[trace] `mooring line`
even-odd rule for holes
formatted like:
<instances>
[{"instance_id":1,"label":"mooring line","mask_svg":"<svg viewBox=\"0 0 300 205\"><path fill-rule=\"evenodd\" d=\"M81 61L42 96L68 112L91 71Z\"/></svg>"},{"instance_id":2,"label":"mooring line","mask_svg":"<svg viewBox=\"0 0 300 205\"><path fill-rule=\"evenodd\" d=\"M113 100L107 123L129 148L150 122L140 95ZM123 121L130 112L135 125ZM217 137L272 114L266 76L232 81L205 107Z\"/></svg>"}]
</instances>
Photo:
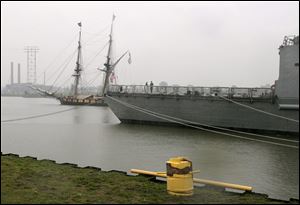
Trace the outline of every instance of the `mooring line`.
<instances>
[{"instance_id":1,"label":"mooring line","mask_svg":"<svg viewBox=\"0 0 300 205\"><path fill-rule=\"evenodd\" d=\"M128 105L131 105L138 108L143 109L149 112L163 116L173 119L181 121L192 124L208 127L216 129L224 130L226 131L233 132L241 134L245 134L254 136L267 138L272 139L278 140L291 142L298 143L300 142L296 140L291 140L285 139L263 135L252 133L246 132L235 130L230 129L221 127L214 126L202 123L200 123L183 119L174 117L167 115L155 112L148 110L145 109L131 104Z\"/></svg>"},{"instance_id":2,"label":"mooring line","mask_svg":"<svg viewBox=\"0 0 300 205\"><path fill-rule=\"evenodd\" d=\"M208 127L216 129L223 130L231 132L235 132L236 133L250 135L260 137L272 139L277 140L291 142L295 143L299 143L299 141L295 140L284 139L275 137L267 136L268 135L263 135L252 133L246 132L235 130L219 127L214 126L201 123L196 122L183 119L178 118L163 114L154 112L149 110L146 111L163 116L173 119L181 121L192 124ZM139 107L137 108L144 109L140 107ZM133 104L132 106L134 106Z\"/></svg>"},{"instance_id":3,"label":"mooring line","mask_svg":"<svg viewBox=\"0 0 300 205\"><path fill-rule=\"evenodd\" d=\"M299 120L291 119L293 118L288 118L283 116L277 115L272 113L257 109L247 105L240 103L237 102L229 99L222 96L219 96L220 98L233 103L246 108L251 109L255 111L259 112L275 117L291 121L298 123L299 123Z\"/></svg>"},{"instance_id":4,"label":"mooring line","mask_svg":"<svg viewBox=\"0 0 300 205\"><path fill-rule=\"evenodd\" d=\"M144 113L155 117L160 119L164 119L164 120L179 124L197 129L215 133L219 134L226 135L233 137L255 141L271 144L276 145L282 146L299 149L299 147L297 146L290 145L273 142L255 139L245 137L227 133L222 132L208 129L196 126L191 125L175 120L169 119L165 117L159 116L159 113L154 114L155 112L147 110L148 109L141 108L137 106L118 100L110 96L105 96L125 106L130 108Z\"/></svg>"},{"instance_id":5,"label":"mooring line","mask_svg":"<svg viewBox=\"0 0 300 205\"><path fill-rule=\"evenodd\" d=\"M156 114L170 118L175 120L182 121L188 123L212 128L226 131L233 132L241 134L251 135L254 136L266 138L277 140L291 142L295 143L299 143L300 142L296 140L292 140L279 138L263 135L252 133L245 132L241 131L235 130L219 127L214 126L201 123L196 122L183 119L178 118L163 114L154 112L149 110L145 110L151 113ZM144 108L139 107L134 105L131 105L143 110Z\"/></svg>"},{"instance_id":6,"label":"mooring line","mask_svg":"<svg viewBox=\"0 0 300 205\"><path fill-rule=\"evenodd\" d=\"M43 114L32 116L20 118L12 119L5 120L1 121L1 123L4 122L8 122L17 121L30 119L42 117L56 114L69 111L75 109L79 108L78 107L74 107L72 108L71 108L63 110L50 113Z\"/></svg>"}]
</instances>

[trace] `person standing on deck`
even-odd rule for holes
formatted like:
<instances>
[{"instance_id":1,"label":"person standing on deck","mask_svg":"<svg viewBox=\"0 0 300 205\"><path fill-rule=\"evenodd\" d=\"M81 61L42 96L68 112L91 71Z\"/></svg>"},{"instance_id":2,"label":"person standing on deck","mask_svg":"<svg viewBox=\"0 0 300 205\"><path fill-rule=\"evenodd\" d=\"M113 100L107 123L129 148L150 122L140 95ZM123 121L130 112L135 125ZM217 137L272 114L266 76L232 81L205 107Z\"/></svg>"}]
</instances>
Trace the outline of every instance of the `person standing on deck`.
<instances>
[{"instance_id":1,"label":"person standing on deck","mask_svg":"<svg viewBox=\"0 0 300 205\"><path fill-rule=\"evenodd\" d=\"M144 89L146 94L147 92L148 94L148 82L146 82L145 85Z\"/></svg>"},{"instance_id":2,"label":"person standing on deck","mask_svg":"<svg viewBox=\"0 0 300 205\"><path fill-rule=\"evenodd\" d=\"M152 94L153 88L153 82L151 80L150 86L150 90Z\"/></svg>"}]
</instances>

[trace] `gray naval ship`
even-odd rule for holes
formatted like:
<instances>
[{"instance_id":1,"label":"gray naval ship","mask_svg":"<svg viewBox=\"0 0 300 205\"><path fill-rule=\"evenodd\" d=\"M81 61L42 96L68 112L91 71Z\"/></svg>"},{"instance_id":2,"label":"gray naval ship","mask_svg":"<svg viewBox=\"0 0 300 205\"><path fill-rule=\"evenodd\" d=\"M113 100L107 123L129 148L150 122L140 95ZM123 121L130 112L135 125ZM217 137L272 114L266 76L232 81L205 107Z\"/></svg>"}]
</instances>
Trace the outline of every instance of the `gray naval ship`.
<instances>
[{"instance_id":1,"label":"gray naval ship","mask_svg":"<svg viewBox=\"0 0 300 205\"><path fill-rule=\"evenodd\" d=\"M285 132L299 134L299 36L286 36L282 44L279 48L280 61L279 70L279 77L270 88L218 87L192 87L170 86L156 86L132 85L107 85L107 89L105 101L113 112L121 122L156 124L172 123L179 124L185 123L201 125L204 127L218 127L254 131L266 131Z\"/></svg>"}]
</instances>

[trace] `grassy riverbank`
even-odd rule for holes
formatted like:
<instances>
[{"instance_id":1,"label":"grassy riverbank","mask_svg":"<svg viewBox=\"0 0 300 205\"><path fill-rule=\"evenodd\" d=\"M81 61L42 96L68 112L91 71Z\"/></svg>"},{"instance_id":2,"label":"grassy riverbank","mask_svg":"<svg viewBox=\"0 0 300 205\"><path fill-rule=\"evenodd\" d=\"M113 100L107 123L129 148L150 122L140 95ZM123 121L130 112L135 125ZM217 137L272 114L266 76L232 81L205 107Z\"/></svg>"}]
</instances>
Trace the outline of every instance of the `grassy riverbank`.
<instances>
[{"instance_id":1,"label":"grassy riverbank","mask_svg":"<svg viewBox=\"0 0 300 205\"><path fill-rule=\"evenodd\" d=\"M37 160L29 157L21 158L15 155L1 155L1 203L98 203L173 203L228 203L226 204L236 203L299 203L298 199L287 202L269 199L266 195L251 193L239 194L208 188L195 188L193 197L180 197L168 195L166 191L166 183L152 180L148 177L140 176L129 176L123 173L114 171L108 172L101 171L95 168L79 168L73 165L67 164L61 165L49 160Z\"/></svg>"}]
</instances>

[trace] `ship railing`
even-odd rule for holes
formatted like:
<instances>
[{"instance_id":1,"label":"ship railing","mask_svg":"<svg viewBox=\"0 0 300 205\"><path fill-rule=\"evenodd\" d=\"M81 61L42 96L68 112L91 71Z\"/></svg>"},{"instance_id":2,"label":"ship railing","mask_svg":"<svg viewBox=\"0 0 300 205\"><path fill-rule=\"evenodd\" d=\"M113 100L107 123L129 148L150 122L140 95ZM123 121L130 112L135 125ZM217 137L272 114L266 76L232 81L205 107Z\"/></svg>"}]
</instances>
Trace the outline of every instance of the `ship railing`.
<instances>
[{"instance_id":1,"label":"ship railing","mask_svg":"<svg viewBox=\"0 0 300 205\"><path fill-rule=\"evenodd\" d=\"M159 95L164 95L187 96L204 96L202 97L211 96L215 96L213 97L219 96L231 98L241 98L258 99L256 98L265 99L271 99L274 94L271 88L253 88L231 87L205 87L183 86L152 86L138 85L110 85L108 91L110 93L117 93L136 94Z\"/></svg>"}]
</instances>

